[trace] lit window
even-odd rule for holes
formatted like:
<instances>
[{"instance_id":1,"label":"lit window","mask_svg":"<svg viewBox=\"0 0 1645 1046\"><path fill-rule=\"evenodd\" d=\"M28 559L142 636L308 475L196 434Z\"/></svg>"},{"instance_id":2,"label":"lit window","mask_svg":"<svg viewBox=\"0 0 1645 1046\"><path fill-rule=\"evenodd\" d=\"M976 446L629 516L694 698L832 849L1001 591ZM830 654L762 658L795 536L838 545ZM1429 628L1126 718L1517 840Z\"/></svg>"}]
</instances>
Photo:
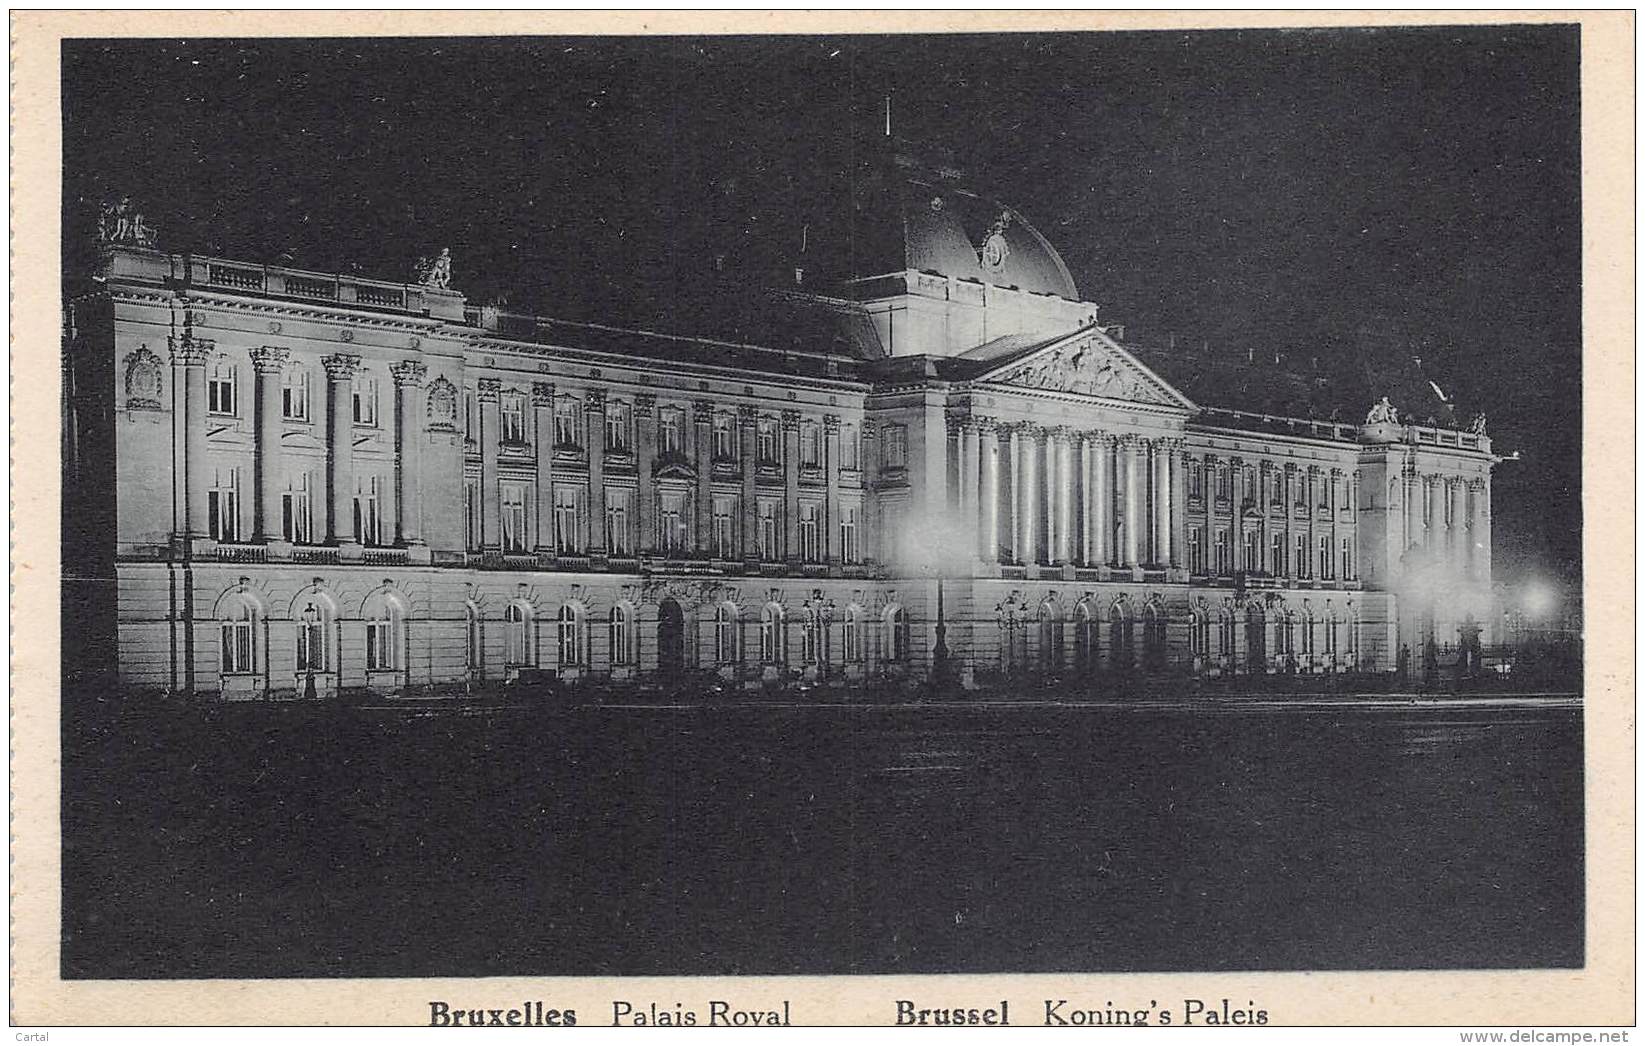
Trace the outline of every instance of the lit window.
<instances>
[{"instance_id":1,"label":"lit window","mask_svg":"<svg viewBox=\"0 0 1645 1046\"><path fill-rule=\"evenodd\" d=\"M531 665L531 613L529 608L519 603L510 603L504 609L504 632L505 664L509 666Z\"/></svg>"},{"instance_id":2,"label":"lit window","mask_svg":"<svg viewBox=\"0 0 1645 1046\"><path fill-rule=\"evenodd\" d=\"M677 555L685 552L689 547L688 494L668 492L662 495L658 524L659 528L659 545L666 555Z\"/></svg>"},{"instance_id":3,"label":"lit window","mask_svg":"<svg viewBox=\"0 0 1645 1046\"><path fill-rule=\"evenodd\" d=\"M1216 532L1215 545L1215 570L1220 575L1225 575L1231 573L1231 551L1229 547L1229 531L1224 528L1218 528Z\"/></svg>"},{"instance_id":4,"label":"lit window","mask_svg":"<svg viewBox=\"0 0 1645 1046\"><path fill-rule=\"evenodd\" d=\"M761 560L772 561L779 558L777 542L777 504L772 501L761 501L758 507L758 555Z\"/></svg>"},{"instance_id":5,"label":"lit window","mask_svg":"<svg viewBox=\"0 0 1645 1046\"><path fill-rule=\"evenodd\" d=\"M1200 468L1188 468L1188 495L1192 498L1201 498L1203 494L1203 475Z\"/></svg>"},{"instance_id":6,"label":"lit window","mask_svg":"<svg viewBox=\"0 0 1645 1046\"><path fill-rule=\"evenodd\" d=\"M213 364L207 387L208 411L213 414L228 415L237 415L237 367L225 357L219 357Z\"/></svg>"},{"instance_id":7,"label":"lit window","mask_svg":"<svg viewBox=\"0 0 1645 1046\"><path fill-rule=\"evenodd\" d=\"M1198 574L1205 574L1205 553L1203 529L1198 526L1191 526L1188 531L1187 539L1188 547L1188 559L1191 572Z\"/></svg>"},{"instance_id":8,"label":"lit window","mask_svg":"<svg viewBox=\"0 0 1645 1046\"><path fill-rule=\"evenodd\" d=\"M821 447L821 427L814 421L807 421L801 424L800 435L800 465L810 467L820 467L822 458Z\"/></svg>"},{"instance_id":9,"label":"lit window","mask_svg":"<svg viewBox=\"0 0 1645 1046\"><path fill-rule=\"evenodd\" d=\"M585 648L583 623L578 609L573 604L566 604L559 609L557 621L557 635L559 650L559 662L561 666L569 667L582 666L585 662Z\"/></svg>"},{"instance_id":10,"label":"lit window","mask_svg":"<svg viewBox=\"0 0 1645 1046\"><path fill-rule=\"evenodd\" d=\"M356 488L353 500L354 522L354 538L360 545L377 546L382 544L380 505L380 482L377 476L362 476L355 479Z\"/></svg>"},{"instance_id":11,"label":"lit window","mask_svg":"<svg viewBox=\"0 0 1645 1046\"><path fill-rule=\"evenodd\" d=\"M307 420L310 416L310 378L308 369L298 364L292 364L285 368L282 378L282 416L288 420Z\"/></svg>"},{"instance_id":12,"label":"lit window","mask_svg":"<svg viewBox=\"0 0 1645 1046\"><path fill-rule=\"evenodd\" d=\"M631 549L630 529L632 492L624 489L607 491L607 499L605 526L606 546L609 553L621 555L629 553Z\"/></svg>"},{"instance_id":13,"label":"lit window","mask_svg":"<svg viewBox=\"0 0 1645 1046\"><path fill-rule=\"evenodd\" d=\"M801 507L799 524L800 558L806 562L817 562L819 558L819 524L820 506L808 504Z\"/></svg>"},{"instance_id":14,"label":"lit window","mask_svg":"<svg viewBox=\"0 0 1645 1046\"><path fill-rule=\"evenodd\" d=\"M383 671L396 669L399 660L397 618L387 598L380 598L378 606L374 612L368 612L366 623L366 667L368 671Z\"/></svg>"},{"instance_id":15,"label":"lit window","mask_svg":"<svg viewBox=\"0 0 1645 1046\"><path fill-rule=\"evenodd\" d=\"M356 376L352 383L353 422L358 425L373 426L377 424L378 390L377 378L363 372Z\"/></svg>"},{"instance_id":16,"label":"lit window","mask_svg":"<svg viewBox=\"0 0 1645 1046\"><path fill-rule=\"evenodd\" d=\"M859 470L861 463L861 447L859 430L855 424L846 424L841 427L840 440L841 468L848 470Z\"/></svg>"},{"instance_id":17,"label":"lit window","mask_svg":"<svg viewBox=\"0 0 1645 1046\"><path fill-rule=\"evenodd\" d=\"M580 521L583 493L580 488L569 486L556 486L554 493L554 524L556 547L561 554L573 553L582 549Z\"/></svg>"},{"instance_id":18,"label":"lit window","mask_svg":"<svg viewBox=\"0 0 1645 1046\"><path fill-rule=\"evenodd\" d=\"M1244 570L1248 572L1256 572L1260 570L1260 554L1259 535L1254 531L1246 531L1243 536Z\"/></svg>"},{"instance_id":19,"label":"lit window","mask_svg":"<svg viewBox=\"0 0 1645 1046\"><path fill-rule=\"evenodd\" d=\"M224 674L248 674L256 671L255 656L255 611L249 600L243 596L235 599L221 624L222 641L221 652L221 669Z\"/></svg>"},{"instance_id":20,"label":"lit window","mask_svg":"<svg viewBox=\"0 0 1645 1046\"><path fill-rule=\"evenodd\" d=\"M525 443L525 395L515 392L501 394L500 401L500 422L502 442L520 444Z\"/></svg>"},{"instance_id":21,"label":"lit window","mask_svg":"<svg viewBox=\"0 0 1645 1046\"><path fill-rule=\"evenodd\" d=\"M858 507L854 505L842 506L840 528L840 554L844 563L858 563L860 558L858 527Z\"/></svg>"},{"instance_id":22,"label":"lit window","mask_svg":"<svg viewBox=\"0 0 1645 1046\"><path fill-rule=\"evenodd\" d=\"M733 555L733 526L732 521L733 499L716 497L713 501L713 517L712 521L713 537L713 551L716 558L727 559Z\"/></svg>"},{"instance_id":23,"label":"lit window","mask_svg":"<svg viewBox=\"0 0 1645 1046\"><path fill-rule=\"evenodd\" d=\"M220 542L233 542L239 540L239 526L238 469L231 466L213 468L213 482L207 493L208 532L212 538Z\"/></svg>"},{"instance_id":24,"label":"lit window","mask_svg":"<svg viewBox=\"0 0 1645 1046\"><path fill-rule=\"evenodd\" d=\"M780 660L781 648L781 609L774 604L769 604L762 611L760 634L760 657L762 662L774 662Z\"/></svg>"},{"instance_id":25,"label":"lit window","mask_svg":"<svg viewBox=\"0 0 1645 1046\"><path fill-rule=\"evenodd\" d=\"M528 550L526 486L516 483L506 483L501 486L501 510L500 514L502 550L511 553L522 553Z\"/></svg>"},{"instance_id":26,"label":"lit window","mask_svg":"<svg viewBox=\"0 0 1645 1046\"><path fill-rule=\"evenodd\" d=\"M1345 537L1341 539L1341 577L1345 580L1351 580L1355 579L1354 566L1353 538Z\"/></svg>"},{"instance_id":27,"label":"lit window","mask_svg":"<svg viewBox=\"0 0 1645 1046\"><path fill-rule=\"evenodd\" d=\"M733 663L739 661L739 626L737 609L732 604L721 604L716 612L715 643L715 656L718 663Z\"/></svg>"},{"instance_id":28,"label":"lit window","mask_svg":"<svg viewBox=\"0 0 1645 1046\"><path fill-rule=\"evenodd\" d=\"M774 419L766 418L760 418L757 423L756 435L757 439L757 458L760 463L776 463L779 459L778 449L777 424Z\"/></svg>"},{"instance_id":29,"label":"lit window","mask_svg":"<svg viewBox=\"0 0 1645 1046\"><path fill-rule=\"evenodd\" d=\"M605 449L614 452L626 452L632 448L631 431L631 410L628 404L614 401L607 404L605 415Z\"/></svg>"},{"instance_id":30,"label":"lit window","mask_svg":"<svg viewBox=\"0 0 1645 1046\"><path fill-rule=\"evenodd\" d=\"M903 661L908 659L910 646L909 626L907 614L901 607L893 607L886 611L885 620L889 636L889 659L895 661Z\"/></svg>"},{"instance_id":31,"label":"lit window","mask_svg":"<svg viewBox=\"0 0 1645 1046\"><path fill-rule=\"evenodd\" d=\"M1295 550L1293 564L1297 577L1304 578L1308 577L1309 554L1307 534L1296 534L1294 544Z\"/></svg>"},{"instance_id":32,"label":"lit window","mask_svg":"<svg viewBox=\"0 0 1645 1046\"><path fill-rule=\"evenodd\" d=\"M312 511L308 473L304 471L288 477L286 488L281 494L281 532L284 540L296 544L307 544L313 542L312 521Z\"/></svg>"},{"instance_id":33,"label":"lit window","mask_svg":"<svg viewBox=\"0 0 1645 1046\"><path fill-rule=\"evenodd\" d=\"M1318 539L1318 563L1319 571L1318 576L1322 579L1329 580L1333 578L1333 560L1330 536L1322 535Z\"/></svg>"},{"instance_id":34,"label":"lit window","mask_svg":"<svg viewBox=\"0 0 1645 1046\"><path fill-rule=\"evenodd\" d=\"M1282 533L1274 533L1271 540L1271 556L1270 571L1277 576L1283 576L1286 572L1285 539Z\"/></svg>"},{"instance_id":35,"label":"lit window","mask_svg":"<svg viewBox=\"0 0 1645 1046\"><path fill-rule=\"evenodd\" d=\"M583 421L580 401L568 396L556 396L554 406L555 446L569 448L580 448L583 444Z\"/></svg>"},{"instance_id":36,"label":"lit window","mask_svg":"<svg viewBox=\"0 0 1645 1046\"><path fill-rule=\"evenodd\" d=\"M713 428L714 448L714 457L719 460L734 460L737 456L735 428L735 420L732 415L723 413L715 415Z\"/></svg>"},{"instance_id":37,"label":"lit window","mask_svg":"<svg viewBox=\"0 0 1645 1046\"><path fill-rule=\"evenodd\" d=\"M664 456L679 456L684 454L684 412L678 409L666 408L659 412L659 453Z\"/></svg>"},{"instance_id":38,"label":"lit window","mask_svg":"<svg viewBox=\"0 0 1645 1046\"><path fill-rule=\"evenodd\" d=\"M899 469L907 467L907 427L900 424L885 425L882 433L883 447L883 456L882 467L886 469Z\"/></svg>"},{"instance_id":39,"label":"lit window","mask_svg":"<svg viewBox=\"0 0 1645 1046\"><path fill-rule=\"evenodd\" d=\"M617 665L627 665L634 661L633 636L629 612L625 607L618 605L611 609L609 619L611 662Z\"/></svg>"}]
</instances>

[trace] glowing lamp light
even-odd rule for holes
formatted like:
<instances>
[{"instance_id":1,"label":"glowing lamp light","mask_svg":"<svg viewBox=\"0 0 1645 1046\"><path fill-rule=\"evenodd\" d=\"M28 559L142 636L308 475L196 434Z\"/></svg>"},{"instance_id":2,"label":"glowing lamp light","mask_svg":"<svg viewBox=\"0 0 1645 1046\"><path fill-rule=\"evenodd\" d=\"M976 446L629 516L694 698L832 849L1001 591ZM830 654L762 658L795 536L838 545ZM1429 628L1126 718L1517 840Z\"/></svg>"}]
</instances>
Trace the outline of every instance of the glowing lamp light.
<instances>
[{"instance_id":1,"label":"glowing lamp light","mask_svg":"<svg viewBox=\"0 0 1645 1046\"><path fill-rule=\"evenodd\" d=\"M1548 618L1557 608L1560 601L1559 595L1552 585L1540 580L1527 582L1521 593L1521 603L1524 613L1531 618Z\"/></svg>"}]
</instances>

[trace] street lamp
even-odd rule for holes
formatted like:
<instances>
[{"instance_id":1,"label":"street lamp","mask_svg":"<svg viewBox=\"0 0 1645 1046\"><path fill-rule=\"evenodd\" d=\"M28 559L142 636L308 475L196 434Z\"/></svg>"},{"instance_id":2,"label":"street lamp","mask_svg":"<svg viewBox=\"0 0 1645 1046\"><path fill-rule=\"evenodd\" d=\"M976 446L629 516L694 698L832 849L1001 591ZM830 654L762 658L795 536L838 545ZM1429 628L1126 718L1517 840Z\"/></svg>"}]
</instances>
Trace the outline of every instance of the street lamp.
<instances>
[{"instance_id":1,"label":"street lamp","mask_svg":"<svg viewBox=\"0 0 1645 1046\"><path fill-rule=\"evenodd\" d=\"M301 616L301 620L304 630L303 649L306 672L304 700L317 700L314 669L315 657L315 642L320 616L315 604L311 601L307 605Z\"/></svg>"},{"instance_id":2,"label":"street lamp","mask_svg":"<svg viewBox=\"0 0 1645 1046\"><path fill-rule=\"evenodd\" d=\"M951 569L955 569L972 543L972 536L956 521L951 513L928 510L911 520L909 530L901 536L901 551L906 562L916 570L934 576L936 589L936 614L931 676L934 684L946 684L952 681L954 669L952 654L947 641L945 574Z\"/></svg>"}]
</instances>

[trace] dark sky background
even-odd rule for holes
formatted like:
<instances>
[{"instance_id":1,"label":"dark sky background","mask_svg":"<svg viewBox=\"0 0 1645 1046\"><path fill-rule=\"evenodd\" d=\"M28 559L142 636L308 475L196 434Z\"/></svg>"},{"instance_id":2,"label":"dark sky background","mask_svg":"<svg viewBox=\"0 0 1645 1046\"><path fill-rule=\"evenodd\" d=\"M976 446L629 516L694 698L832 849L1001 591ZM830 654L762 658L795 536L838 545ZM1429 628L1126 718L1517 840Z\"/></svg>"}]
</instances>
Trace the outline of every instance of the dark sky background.
<instances>
[{"instance_id":1,"label":"dark sky background","mask_svg":"<svg viewBox=\"0 0 1645 1046\"><path fill-rule=\"evenodd\" d=\"M1497 453L1523 452L1495 471L1497 574L1580 579L1580 250L1578 32L1565 26L1470 29L1261 31L960 36L343 41L77 41L64 44L65 200L68 257L82 250L98 199L127 191L161 229L161 247L402 279L416 255L451 245L455 286L479 302L506 295L514 308L621 324L659 299L694 289L707 257L753 238L785 245L805 221L827 228L829 207L882 124L889 93L895 133L923 156L954 161L976 186L1014 204L1060 249L1085 297L1134 330L1341 364L1364 352L1421 354L1466 416L1486 411Z\"/></svg>"}]
</instances>

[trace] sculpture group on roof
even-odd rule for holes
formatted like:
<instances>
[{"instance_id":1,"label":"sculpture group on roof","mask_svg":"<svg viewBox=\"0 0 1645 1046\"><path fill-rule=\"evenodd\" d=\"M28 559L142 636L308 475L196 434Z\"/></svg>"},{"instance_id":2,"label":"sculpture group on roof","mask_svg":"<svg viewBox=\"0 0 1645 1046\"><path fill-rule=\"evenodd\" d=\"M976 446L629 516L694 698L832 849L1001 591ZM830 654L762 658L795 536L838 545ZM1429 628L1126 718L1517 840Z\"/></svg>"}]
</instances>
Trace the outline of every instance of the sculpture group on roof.
<instances>
[{"instance_id":1,"label":"sculpture group on roof","mask_svg":"<svg viewBox=\"0 0 1645 1046\"><path fill-rule=\"evenodd\" d=\"M413 268L413 281L418 284L440 290L449 289L451 278L451 257L449 246L441 250L438 256L431 258L424 256L418 258Z\"/></svg>"},{"instance_id":2,"label":"sculpture group on roof","mask_svg":"<svg viewBox=\"0 0 1645 1046\"><path fill-rule=\"evenodd\" d=\"M104 200L100 209L98 228L99 241L106 244L125 244L148 248L155 247L157 235L154 227L146 223L143 215L128 195L121 195L115 200Z\"/></svg>"},{"instance_id":3,"label":"sculpture group on roof","mask_svg":"<svg viewBox=\"0 0 1645 1046\"><path fill-rule=\"evenodd\" d=\"M1367 415L1365 424L1369 425L1384 424L1398 424L1398 410L1391 403L1385 394L1371 409Z\"/></svg>"}]
</instances>

